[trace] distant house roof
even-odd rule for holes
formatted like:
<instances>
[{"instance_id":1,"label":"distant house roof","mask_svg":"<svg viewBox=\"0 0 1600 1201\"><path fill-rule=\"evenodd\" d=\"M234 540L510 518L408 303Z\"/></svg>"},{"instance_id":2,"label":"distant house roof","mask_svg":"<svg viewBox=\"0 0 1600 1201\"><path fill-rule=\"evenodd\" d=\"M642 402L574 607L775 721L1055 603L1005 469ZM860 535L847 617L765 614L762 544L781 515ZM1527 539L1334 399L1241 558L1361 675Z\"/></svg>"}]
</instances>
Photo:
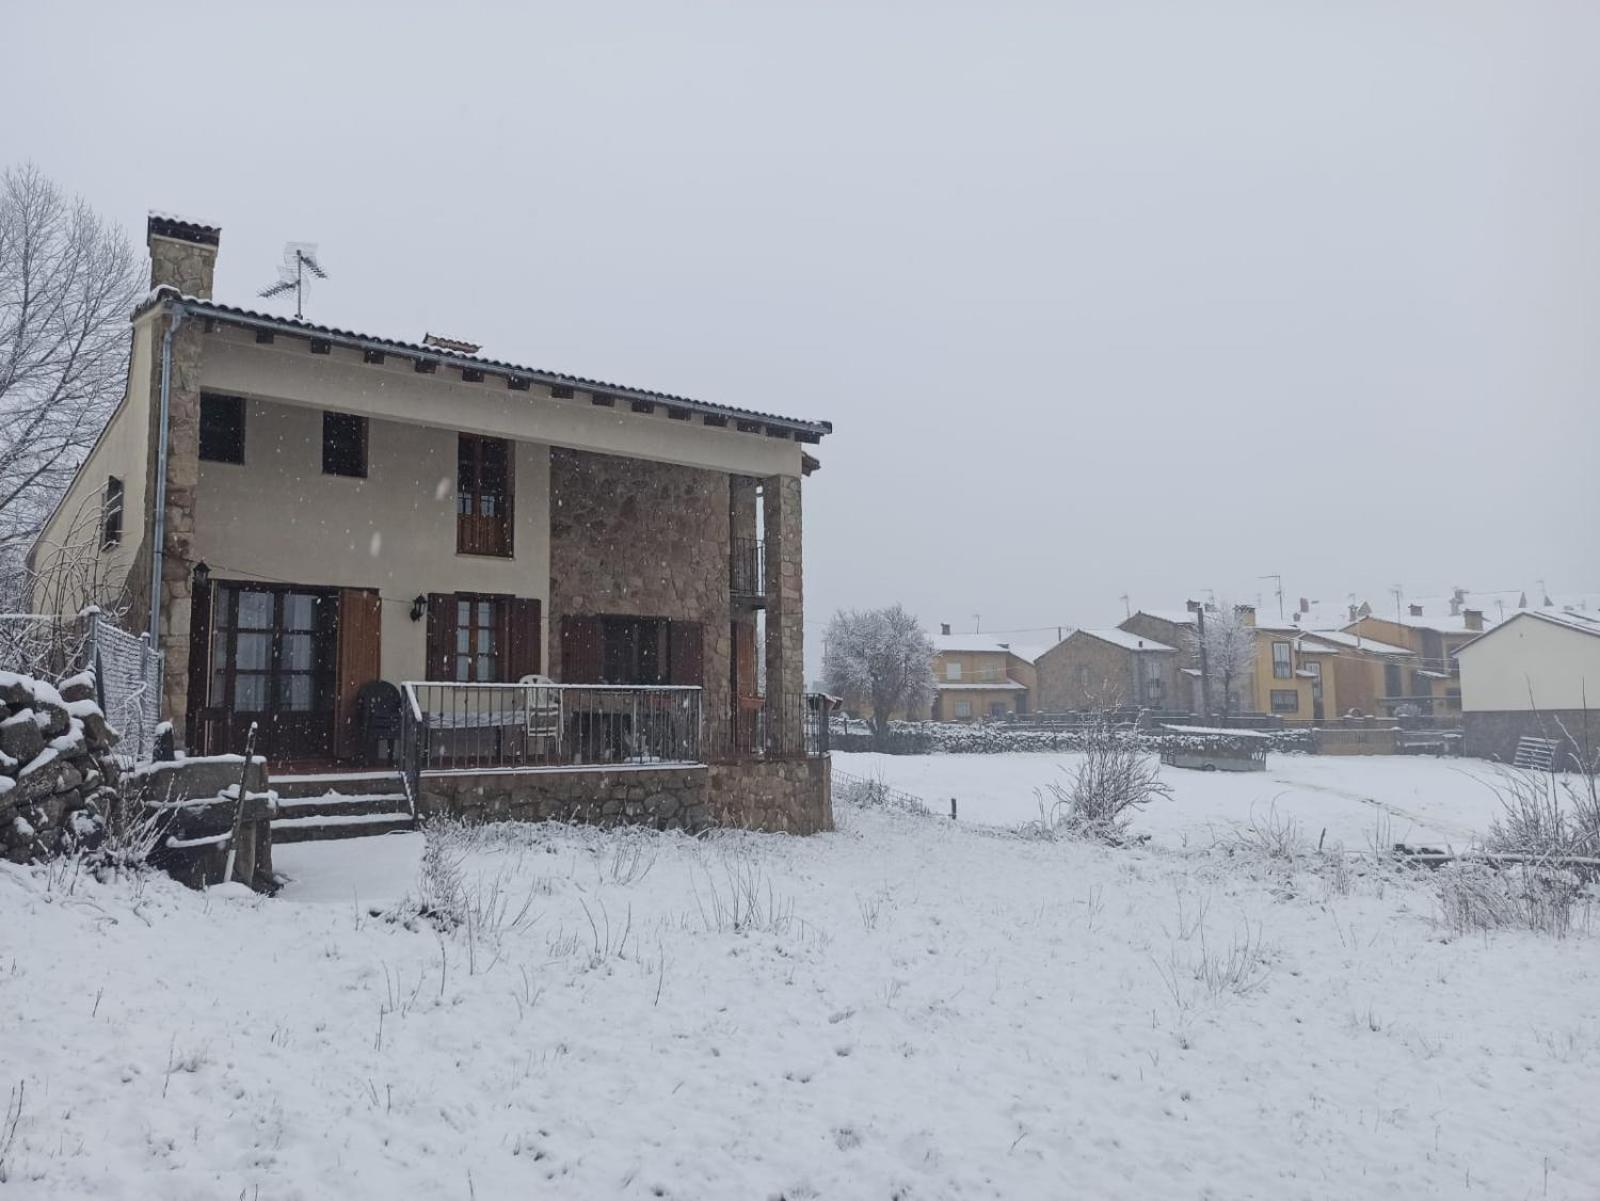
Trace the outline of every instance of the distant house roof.
<instances>
[{"instance_id":1,"label":"distant house roof","mask_svg":"<svg viewBox=\"0 0 1600 1201\"><path fill-rule=\"evenodd\" d=\"M1379 641L1365 636L1342 631L1317 630L1305 632L1302 637L1316 640L1377 655L1408 656L1414 654L1410 649Z\"/></svg>"},{"instance_id":2,"label":"distant house roof","mask_svg":"<svg viewBox=\"0 0 1600 1201\"><path fill-rule=\"evenodd\" d=\"M974 634L936 634L930 635L936 653L981 653L1014 655L1029 662L1033 661L1032 657L1008 643L998 641L988 635Z\"/></svg>"},{"instance_id":3,"label":"distant house roof","mask_svg":"<svg viewBox=\"0 0 1600 1201\"><path fill-rule=\"evenodd\" d=\"M989 691L1027 691L1026 686L1015 681L1008 680L991 682L936 682L936 690L941 691L970 691L974 690Z\"/></svg>"},{"instance_id":4,"label":"distant house roof","mask_svg":"<svg viewBox=\"0 0 1600 1201\"><path fill-rule=\"evenodd\" d=\"M358 349L376 351L470 372L487 373L523 382L584 391L596 398L637 402L641 405L659 405L669 413L698 414L712 425L733 425L742 433L761 433L813 444L832 431L832 422L793 418L621 385L441 348L437 345L386 338L232 306L184 294L166 285L154 289L136 309L135 315L164 302L177 302L190 312L228 324L321 340ZM202 230L210 228L168 217L155 217L151 220Z\"/></svg>"},{"instance_id":5,"label":"distant house roof","mask_svg":"<svg viewBox=\"0 0 1600 1201\"><path fill-rule=\"evenodd\" d=\"M1135 612L1134 616L1142 615L1175 625L1184 626L1192 626L1196 624L1196 615L1186 610L1162 610L1142 609Z\"/></svg>"},{"instance_id":6,"label":"distant house roof","mask_svg":"<svg viewBox=\"0 0 1600 1201\"><path fill-rule=\"evenodd\" d=\"M1110 628L1081 629L1076 632L1131 651L1176 653L1175 648L1146 637L1122 629Z\"/></svg>"},{"instance_id":7,"label":"distant house roof","mask_svg":"<svg viewBox=\"0 0 1600 1201\"><path fill-rule=\"evenodd\" d=\"M1552 609L1527 609L1518 612L1508 619L1458 647L1455 653L1458 655L1469 648L1477 646L1491 635L1509 628L1519 619L1535 619L1588 635L1600 637L1600 614L1591 614Z\"/></svg>"}]
</instances>

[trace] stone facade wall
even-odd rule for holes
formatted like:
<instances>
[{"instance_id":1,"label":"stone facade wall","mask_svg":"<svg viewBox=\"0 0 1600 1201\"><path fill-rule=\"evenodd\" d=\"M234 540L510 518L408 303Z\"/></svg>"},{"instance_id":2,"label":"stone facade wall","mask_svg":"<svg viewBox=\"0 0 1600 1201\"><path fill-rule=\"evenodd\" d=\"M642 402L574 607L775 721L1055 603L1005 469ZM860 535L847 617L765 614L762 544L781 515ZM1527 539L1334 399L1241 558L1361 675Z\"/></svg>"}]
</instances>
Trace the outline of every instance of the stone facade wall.
<instances>
[{"instance_id":1,"label":"stone facade wall","mask_svg":"<svg viewBox=\"0 0 1600 1201\"><path fill-rule=\"evenodd\" d=\"M1069 713L1099 706L1138 703L1134 672L1135 655L1129 651L1083 633L1075 633L1040 657L1035 664L1036 684L1034 710L1039 713ZM1170 671L1169 694L1176 690L1174 663Z\"/></svg>"},{"instance_id":2,"label":"stone facade wall","mask_svg":"<svg viewBox=\"0 0 1600 1201\"><path fill-rule=\"evenodd\" d=\"M565 771L493 772L426 775L422 778L419 815L450 816L474 822L503 821L569 821L603 825L640 825L696 832L714 823L708 800L708 767L581 769Z\"/></svg>"},{"instance_id":3,"label":"stone facade wall","mask_svg":"<svg viewBox=\"0 0 1600 1201\"><path fill-rule=\"evenodd\" d=\"M801 485L800 477L770 477L763 482L763 516L766 545L766 693L768 700L767 724L786 748L803 744L803 708L800 699L805 693L804 668Z\"/></svg>"},{"instance_id":4,"label":"stone facade wall","mask_svg":"<svg viewBox=\"0 0 1600 1201\"><path fill-rule=\"evenodd\" d=\"M94 677L84 674L67 681L60 690L44 682L0 672L0 855L14 863L24 863L96 844L104 831L103 814L117 797L118 769L111 752L118 739L94 701Z\"/></svg>"},{"instance_id":5,"label":"stone facade wall","mask_svg":"<svg viewBox=\"0 0 1600 1201\"><path fill-rule=\"evenodd\" d=\"M831 801L831 759L826 756L803 759L749 762L715 765L709 769L709 797L712 820L718 826L797 834L813 834L834 829Z\"/></svg>"},{"instance_id":6,"label":"stone facade wall","mask_svg":"<svg viewBox=\"0 0 1600 1201\"><path fill-rule=\"evenodd\" d=\"M561 681L561 620L568 616L623 615L697 622L702 625L704 709L711 746L717 744L717 722L728 712L732 646L729 577L730 517L730 477L724 473L669 464L556 448L550 454L550 598L548 618L549 675Z\"/></svg>"},{"instance_id":7,"label":"stone facade wall","mask_svg":"<svg viewBox=\"0 0 1600 1201\"><path fill-rule=\"evenodd\" d=\"M1525 711L1499 710L1495 711L1468 711L1462 715L1462 750L1466 756L1496 760L1509 764L1514 760L1518 740L1524 736L1552 739L1568 750L1562 761L1571 766L1570 744L1567 734L1584 744L1587 721L1587 740L1590 747L1600 746L1600 715L1579 710Z\"/></svg>"}]
</instances>

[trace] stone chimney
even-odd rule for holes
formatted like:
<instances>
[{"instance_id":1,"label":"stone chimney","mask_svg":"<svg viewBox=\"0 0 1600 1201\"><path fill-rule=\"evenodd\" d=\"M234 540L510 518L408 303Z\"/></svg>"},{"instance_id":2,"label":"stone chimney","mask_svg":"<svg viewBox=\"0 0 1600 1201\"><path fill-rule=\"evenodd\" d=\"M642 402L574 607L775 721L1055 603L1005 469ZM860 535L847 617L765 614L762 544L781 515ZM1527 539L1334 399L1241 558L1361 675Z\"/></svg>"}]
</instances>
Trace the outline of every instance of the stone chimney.
<instances>
[{"instance_id":1,"label":"stone chimney","mask_svg":"<svg viewBox=\"0 0 1600 1201\"><path fill-rule=\"evenodd\" d=\"M1310 603L1308 598L1302 597L1299 600L1299 605L1298 612L1303 615L1309 613Z\"/></svg>"},{"instance_id":2,"label":"stone chimney","mask_svg":"<svg viewBox=\"0 0 1600 1201\"><path fill-rule=\"evenodd\" d=\"M1484 627L1483 611L1469 608L1463 610L1461 615L1464 620L1465 628L1470 631L1482 631Z\"/></svg>"},{"instance_id":3,"label":"stone chimney","mask_svg":"<svg viewBox=\"0 0 1600 1201\"><path fill-rule=\"evenodd\" d=\"M207 225L168 215L152 212L147 218L147 242L151 265L151 289L169 286L188 296L208 300L212 298L215 263L220 239L220 227Z\"/></svg>"},{"instance_id":4,"label":"stone chimney","mask_svg":"<svg viewBox=\"0 0 1600 1201\"><path fill-rule=\"evenodd\" d=\"M1235 606L1235 610L1242 620L1243 624L1249 627L1254 627L1256 623L1256 611L1254 606L1241 604Z\"/></svg>"},{"instance_id":5,"label":"stone chimney","mask_svg":"<svg viewBox=\"0 0 1600 1201\"><path fill-rule=\"evenodd\" d=\"M949 623L941 623L940 628L940 632L942 636L949 636L951 633L951 627Z\"/></svg>"},{"instance_id":6,"label":"stone chimney","mask_svg":"<svg viewBox=\"0 0 1600 1201\"><path fill-rule=\"evenodd\" d=\"M1408 605L1409 615L1414 618L1419 618L1423 616L1423 606L1420 604L1413 603Z\"/></svg>"},{"instance_id":7,"label":"stone chimney","mask_svg":"<svg viewBox=\"0 0 1600 1201\"><path fill-rule=\"evenodd\" d=\"M1358 606L1354 602L1350 602L1347 610L1349 621L1353 623L1359 620Z\"/></svg>"}]
</instances>

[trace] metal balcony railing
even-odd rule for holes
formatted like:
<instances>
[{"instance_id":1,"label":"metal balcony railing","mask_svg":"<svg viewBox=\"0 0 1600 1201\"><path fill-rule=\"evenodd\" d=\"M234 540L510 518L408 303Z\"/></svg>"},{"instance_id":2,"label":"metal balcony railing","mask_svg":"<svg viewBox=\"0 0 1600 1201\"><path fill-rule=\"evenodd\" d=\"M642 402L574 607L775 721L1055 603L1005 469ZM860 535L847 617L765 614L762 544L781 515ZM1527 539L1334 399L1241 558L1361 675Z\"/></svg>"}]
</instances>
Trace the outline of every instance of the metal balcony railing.
<instances>
[{"instance_id":1,"label":"metal balcony railing","mask_svg":"<svg viewBox=\"0 0 1600 1201\"><path fill-rule=\"evenodd\" d=\"M402 717L401 762L409 796L414 804L419 777L425 772L447 770L479 771L596 765L677 765L702 763L702 691L700 687L660 686L563 685L552 683L487 684L407 681Z\"/></svg>"},{"instance_id":2,"label":"metal balcony railing","mask_svg":"<svg viewBox=\"0 0 1600 1201\"><path fill-rule=\"evenodd\" d=\"M730 591L735 597L752 598L764 598L766 594L766 577L765 544L763 540L754 538L733 538L730 550Z\"/></svg>"}]
</instances>

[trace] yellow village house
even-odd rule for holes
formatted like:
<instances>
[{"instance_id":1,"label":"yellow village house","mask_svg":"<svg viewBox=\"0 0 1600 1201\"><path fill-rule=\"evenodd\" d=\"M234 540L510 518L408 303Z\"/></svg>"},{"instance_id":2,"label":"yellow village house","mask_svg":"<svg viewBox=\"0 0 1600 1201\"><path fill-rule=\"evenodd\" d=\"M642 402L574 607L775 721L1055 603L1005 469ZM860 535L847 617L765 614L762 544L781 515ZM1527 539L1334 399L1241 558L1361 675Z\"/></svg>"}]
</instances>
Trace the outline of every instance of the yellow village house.
<instances>
[{"instance_id":1,"label":"yellow village house","mask_svg":"<svg viewBox=\"0 0 1600 1201\"><path fill-rule=\"evenodd\" d=\"M1003 719L1011 715L1028 713L1036 679L1032 657L1008 644L980 634L951 634L949 625L943 625L939 634L933 636L935 693L930 715L932 720L961 722Z\"/></svg>"}]
</instances>

